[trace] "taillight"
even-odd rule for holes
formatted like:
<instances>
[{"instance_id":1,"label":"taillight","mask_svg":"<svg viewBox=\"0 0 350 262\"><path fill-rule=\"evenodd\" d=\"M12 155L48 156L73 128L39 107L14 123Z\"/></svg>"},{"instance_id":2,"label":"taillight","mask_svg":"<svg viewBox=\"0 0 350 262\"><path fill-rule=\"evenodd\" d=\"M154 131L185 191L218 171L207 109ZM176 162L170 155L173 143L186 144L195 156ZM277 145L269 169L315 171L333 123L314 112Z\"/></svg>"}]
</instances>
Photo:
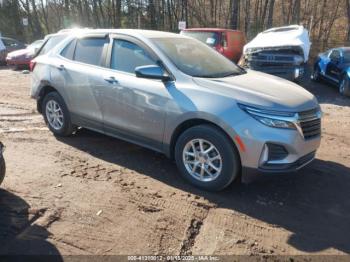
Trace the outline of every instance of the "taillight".
<instances>
[{"instance_id":1,"label":"taillight","mask_svg":"<svg viewBox=\"0 0 350 262\"><path fill-rule=\"evenodd\" d=\"M30 71L33 72L34 68L35 68L36 62L33 60L31 60L29 66Z\"/></svg>"}]
</instances>

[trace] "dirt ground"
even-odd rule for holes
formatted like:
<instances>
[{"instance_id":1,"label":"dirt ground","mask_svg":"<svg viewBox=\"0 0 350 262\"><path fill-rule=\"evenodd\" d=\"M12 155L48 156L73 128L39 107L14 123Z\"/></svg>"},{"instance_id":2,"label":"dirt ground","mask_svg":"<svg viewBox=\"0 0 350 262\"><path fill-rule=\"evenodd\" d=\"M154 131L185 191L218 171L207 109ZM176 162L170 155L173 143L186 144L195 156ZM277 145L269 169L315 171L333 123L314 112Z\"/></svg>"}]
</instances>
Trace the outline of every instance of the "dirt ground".
<instances>
[{"instance_id":1,"label":"dirt ground","mask_svg":"<svg viewBox=\"0 0 350 262\"><path fill-rule=\"evenodd\" d=\"M313 163L296 174L262 179L248 185L234 185L220 193L209 193L193 188L180 178L174 163L162 155L125 142L86 130L81 130L74 136L67 138L56 138L46 129L41 115L35 112L35 102L29 98L30 75L2 68L0 72L0 139L6 146L7 175L0 191L0 254L56 254L60 255L93 254L105 255L116 254L133 255L137 254L196 255L214 254L219 255L249 255L350 254L350 98L342 98L332 86L305 81L303 85L317 96L324 112L322 144Z\"/></svg>"}]
</instances>

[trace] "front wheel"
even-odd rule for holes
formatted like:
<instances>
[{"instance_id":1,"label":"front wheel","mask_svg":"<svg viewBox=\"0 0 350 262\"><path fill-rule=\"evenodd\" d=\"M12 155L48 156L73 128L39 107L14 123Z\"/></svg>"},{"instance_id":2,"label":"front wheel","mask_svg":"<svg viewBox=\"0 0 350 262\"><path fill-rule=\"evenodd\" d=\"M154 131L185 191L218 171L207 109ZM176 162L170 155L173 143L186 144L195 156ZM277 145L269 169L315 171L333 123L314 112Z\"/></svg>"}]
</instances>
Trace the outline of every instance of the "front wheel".
<instances>
[{"instance_id":1,"label":"front wheel","mask_svg":"<svg viewBox=\"0 0 350 262\"><path fill-rule=\"evenodd\" d=\"M221 130L209 125L199 125L191 128L185 131L179 138L175 147L175 159L179 170L184 178L194 185L200 188L211 191L219 191L230 185L238 176L240 171L240 162L238 153L231 141L226 136Z\"/></svg>"},{"instance_id":2,"label":"front wheel","mask_svg":"<svg viewBox=\"0 0 350 262\"><path fill-rule=\"evenodd\" d=\"M46 123L49 128L54 135L61 136L69 136L74 132L75 128L71 121L69 112L65 103L62 97L56 92L52 92L47 94L44 99L42 105L42 112Z\"/></svg>"},{"instance_id":3,"label":"front wheel","mask_svg":"<svg viewBox=\"0 0 350 262\"><path fill-rule=\"evenodd\" d=\"M342 95L350 96L350 90L349 81L349 77L346 75L344 75L340 81L339 84L339 93Z\"/></svg>"}]
</instances>

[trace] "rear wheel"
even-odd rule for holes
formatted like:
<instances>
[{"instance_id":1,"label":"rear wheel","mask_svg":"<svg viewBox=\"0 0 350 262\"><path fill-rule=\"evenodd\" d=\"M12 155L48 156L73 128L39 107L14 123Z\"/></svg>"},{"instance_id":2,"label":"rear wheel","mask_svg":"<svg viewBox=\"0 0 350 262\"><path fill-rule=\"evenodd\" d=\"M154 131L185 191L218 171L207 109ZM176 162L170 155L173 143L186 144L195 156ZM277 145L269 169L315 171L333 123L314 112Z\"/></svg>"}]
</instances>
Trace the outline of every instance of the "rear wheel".
<instances>
[{"instance_id":1,"label":"rear wheel","mask_svg":"<svg viewBox=\"0 0 350 262\"><path fill-rule=\"evenodd\" d=\"M70 114L64 101L62 97L56 92L51 92L46 95L43 101L42 106L42 112L46 123L49 128L54 135L61 136L68 136L72 134L75 130L75 126L71 122Z\"/></svg>"},{"instance_id":2,"label":"rear wheel","mask_svg":"<svg viewBox=\"0 0 350 262\"><path fill-rule=\"evenodd\" d=\"M350 90L349 81L349 77L346 75L344 75L340 81L339 84L339 93L343 95L350 96Z\"/></svg>"},{"instance_id":3,"label":"rear wheel","mask_svg":"<svg viewBox=\"0 0 350 262\"><path fill-rule=\"evenodd\" d=\"M238 177L240 169L240 162L237 150L222 131L210 125L199 125L191 128L185 131L179 138L175 147L175 159L178 167L183 177L194 185L200 188L211 191L218 191L223 189L232 183L234 179Z\"/></svg>"},{"instance_id":4,"label":"rear wheel","mask_svg":"<svg viewBox=\"0 0 350 262\"><path fill-rule=\"evenodd\" d=\"M312 72L312 76L311 76L313 81L319 81L320 79L320 70L318 66L317 65L314 69L313 74Z\"/></svg>"}]
</instances>

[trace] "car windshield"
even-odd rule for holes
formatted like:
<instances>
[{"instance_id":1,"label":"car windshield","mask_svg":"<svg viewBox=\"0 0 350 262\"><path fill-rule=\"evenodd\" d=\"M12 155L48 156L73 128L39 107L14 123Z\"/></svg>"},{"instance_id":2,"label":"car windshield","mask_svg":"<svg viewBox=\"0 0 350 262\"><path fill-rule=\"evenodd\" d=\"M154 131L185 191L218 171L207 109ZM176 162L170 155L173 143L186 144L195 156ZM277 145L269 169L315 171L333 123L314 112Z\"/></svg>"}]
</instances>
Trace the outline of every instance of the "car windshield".
<instances>
[{"instance_id":1,"label":"car windshield","mask_svg":"<svg viewBox=\"0 0 350 262\"><path fill-rule=\"evenodd\" d=\"M194 77L217 78L241 74L245 71L213 49L202 43L194 39L186 38L154 38L153 41L172 62L177 68L186 74Z\"/></svg>"},{"instance_id":2,"label":"car windshield","mask_svg":"<svg viewBox=\"0 0 350 262\"><path fill-rule=\"evenodd\" d=\"M215 32L210 32L192 31L182 31L181 34L191 37L192 37L202 42L211 46L215 46L218 43L219 39L219 34Z\"/></svg>"},{"instance_id":3,"label":"car windshield","mask_svg":"<svg viewBox=\"0 0 350 262\"><path fill-rule=\"evenodd\" d=\"M350 50L348 50L344 51L344 55L343 53L344 57L344 62L346 63L350 63Z\"/></svg>"}]
</instances>

